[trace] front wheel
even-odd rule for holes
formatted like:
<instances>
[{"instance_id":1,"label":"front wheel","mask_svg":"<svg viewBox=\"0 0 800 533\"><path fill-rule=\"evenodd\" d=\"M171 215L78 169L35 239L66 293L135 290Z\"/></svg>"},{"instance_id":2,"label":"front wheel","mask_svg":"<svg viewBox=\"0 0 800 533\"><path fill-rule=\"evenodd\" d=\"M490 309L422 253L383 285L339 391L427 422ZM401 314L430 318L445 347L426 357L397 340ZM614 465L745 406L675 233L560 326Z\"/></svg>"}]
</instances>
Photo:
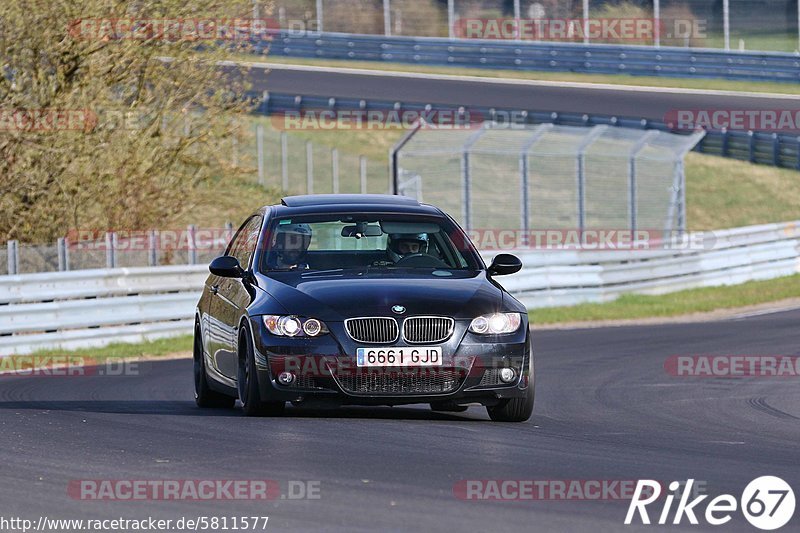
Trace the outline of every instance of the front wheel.
<instances>
[{"instance_id":1,"label":"front wheel","mask_svg":"<svg viewBox=\"0 0 800 533\"><path fill-rule=\"evenodd\" d=\"M528 420L532 415L534 404L534 391L533 384L530 383L523 397L508 399L493 407L487 407L488 414L491 420L497 422L523 422Z\"/></svg>"},{"instance_id":2,"label":"front wheel","mask_svg":"<svg viewBox=\"0 0 800 533\"><path fill-rule=\"evenodd\" d=\"M248 416L276 416L281 414L285 407L285 402L262 402L260 396L253 349L248 330L244 327L239 339L239 363L237 384L239 392L239 396L244 413Z\"/></svg>"},{"instance_id":3,"label":"front wheel","mask_svg":"<svg viewBox=\"0 0 800 533\"><path fill-rule=\"evenodd\" d=\"M220 393L213 390L209 387L205 367L205 360L200 327L196 325L194 336L194 346L193 350L194 368L195 397L196 405L202 408L232 408L235 404L235 398Z\"/></svg>"}]
</instances>

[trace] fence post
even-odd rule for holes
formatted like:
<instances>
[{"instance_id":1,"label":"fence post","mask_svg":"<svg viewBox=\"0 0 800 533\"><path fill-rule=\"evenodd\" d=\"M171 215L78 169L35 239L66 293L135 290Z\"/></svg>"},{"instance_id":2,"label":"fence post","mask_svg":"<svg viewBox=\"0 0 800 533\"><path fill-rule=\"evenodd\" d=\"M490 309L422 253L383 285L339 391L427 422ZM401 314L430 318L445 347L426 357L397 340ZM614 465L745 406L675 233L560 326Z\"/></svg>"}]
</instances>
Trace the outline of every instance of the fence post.
<instances>
[{"instance_id":1,"label":"fence post","mask_svg":"<svg viewBox=\"0 0 800 533\"><path fill-rule=\"evenodd\" d=\"M520 0L514 0L513 5L514 14L515 22L515 36L516 40L521 40L521 28L520 30L521 22L521 11Z\"/></svg>"},{"instance_id":2,"label":"fence post","mask_svg":"<svg viewBox=\"0 0 800 533\"><path fill-rule=\"evenodd\" d=\"M334 194L339 194L339 156L338 149L333 148L331 152L332 168L332 185Z\"/></svg>"},{"instance_id":3,"label":"fence post","mask_svg":"<svg viewBox=\"0 0 800 533\"><path fill-rule=\"evenodd\" d=\"M540 138L549 130L553 127L553 123L546 123L535 127L530 138L523 145L520 152L520 162L519 160L521 178L520 182L521 190L521 212L522 228L524 231L523 244L528 245L528 234L530 227L530 209L529 186L529 152Z\"/></svg>"},{"instance_id":4,"label":"fence post","mask_svg":"<svg viewBox=\"0 0 800 533\"><path fill-rule=\"evenodd\" d=\"M58 263L58 267L60 272L69 271L69 255L67 243L67 239L63 237L57 239Z\"/></svg>"},{"instance_id":5,"label":"fence post","mask_svg":"<svg viewBox=\"0 0 800 533\"><path fill-rule=\"evenodd\" d=\"M730 33L729 10L729 0L723 0L723 21L724 43L724 50L729 51L730 49Z\"/></svg>"},{"instance_id":6,"label":"fence post","mask_svg":"<svg viewBox=\"0 0 800 533\"><path fill-rule=\"evenodd\" d=\"M656 130L649 130L632 147L629 154L629 166L628 170L629 184L629 203L630 229L632 233L636 231L637 227L637 211L638 205L636 185L636 158L639 152L646 147L653 137L657 136L661 133Z\"/></svg>"},{"instance_id":7,"label":"fence post","mask_svg":"<svg viewBox=\"0 0 800 533\"><path fill-rule=\"evenodd\" d=\"M653 0L653 4L654 12L653 16L654 20L654 46L659 49L660 45L660 0Z\"/></svg>"},{"instance_id":8,"label":"fence post","mask_svg":"<svg viewBox=\"0 0 800 533\"><path fill-rule=\"evenodd\" d=\"M391 36L392 33L391 28L391 11L390 0L383 0L383 8L384 26L384 30L385 36Z\"/></svg>"},{"instance_id":9,"label":"fence post","mask_svg":"<svg viewBox=\"0 0 800 533\"><path fill-rule=\"evenodd\" d=\"M472 230L471 181L469 157L471 148L485 132L488 122L485 122L480 128L469 137L462 147L461 168L462 190L462 217L464 226L467 231Z\"/></svg>"},{"instance_id":10,"label":"fence post","mask_svg":"<svg viewBox=\"0 0 800 533\"><path fill-rule=\"evenodd\" d=\"M196 226L192 224L187 227L187 233L188 265L197 265L197 254L196 231Z\"/></svg>"},{"instance_id":11,"label":"fence post","mask_svg":"<svg viewBox=\"0 0 800 533\"><path fill-rule=\"evenodd\" d=\"M447 4L448 12L448 35L451 40L455 37L455 9L454 0L448 0Z\"/></svg>"},{"instance_id":12,"label":"fence post","mask_svg":"<svg viewBox=\"0 0 800 533\"><path fill-rule=\"evenodd\" d=\"M317 32L323 32L323 0L316 0L316 8L317 28Z\"/></svg>"},{"instance_id":13,"label":"fence post","mask_svg":"<svg viewBox=\"0 0 800 533\"><path fill-rule=\"evenodd\" d=\"M360 190L361 194L367 194L367 160L364 155L359 156L360 180ZM800 157L797 159L800 160Z\"/></svg>"},{"instance_id":14,"label":"fence post","mask_svg":"<svg viewBox=\"0 0 800 533\"><path fill-rule=\"evenodd\" d=\"M257 152L258 174L258 181L260 185L265 185L265 181L266 183L264 172L265 172L264 165L264 149L263 145L264 135L264 130L263 125L259 124L258 123L256 133Z\"/></svg>"},{"instance_id":15,"label":"fence post","mask_svg":"<svg viewBox=\"0 0 800 533\"><path fill-rule=\"evenodd\" d=\"M106 256L106 268L116 268L116 252L117 236L115 232L106 232L105 236Z\"/></svg>"},{"instance_id":16,"label":"fence post","mask_svg":"<svg viewBox=\"0 0 800 533\"><path fill-rule=\"evenodd\" d=\"M15 275L19 273L18 241L14 240L10 240L7 242L8 256L8 275Z\"/></svg>"},{"instance_id":17,"label":"fence post","mask_svg":"<svg viewBox=\"0 0 800 533\"><path fill-rule=\"evenodd\" d=\"M314 174L313 151L313 143L310 141L306 141L306 154L307 186L307 194L313 194L314 188Z\"/></svg>"},{"instance_id":18,"label":"fence post","mask_svg":"<svg viewBox=\"0 0 800 533\"><path fill-rule=\"evenodd\" d=\"M583 40L584 44L589 44L589 0L583 0L582 5L583 27L583 34L584 32Z\"/></svg>"},{"instance_id":19,"label":"fence post","mask_svg":"<svg viewBox=\"0 0 800 533\"><path fill-rule=\"evenodd\" d=\"M281 149L281 164L282 186L283 191L288 191L289 187L288 158L288 139L286 131L282 131L280 135Z\"/></svg>"},{"instance_id":20,"label":"fence post","mask_svg":"<svg viewBox=\"0 0 800 533\"><path fill-rule=\"evenodd\" d=\"M608 125L598 125L593 127L589 133L584 138L578 146L576 152L576 162L577 198L578 204L577 208L578 214L578 228L582 244L583 242L583 233L585 228L586 218L586 195L585 162L586 151L595 139L601 135L608 129Z\"/></svg>"},{"instance_id":21,"label":"fence post","mask_svg":"<svg viewBox=\"0 0 800 533\"><path fill-rule=\"evenodd\" d=\"M398 187L399 161L399 152L411 139L419 130L424 123L424 119L419 119L414 124L411 129L406 132L399 142L390 149L389 158L390 167L389 165L390 194L399 195ZM363 178L364 189L366 189L365 184L365 178Z\"/></svg>"},{"instance_id":22,"label":"fence post","mask_svg":"<svg viewBox=\"0 0 800 533\"><path fill-rule=\"evenodd\" d=\"M148 237L148 265L153 267L158 265L157 240L157 234L155 230L150 230Z\"/></svg>"}]
</instances>

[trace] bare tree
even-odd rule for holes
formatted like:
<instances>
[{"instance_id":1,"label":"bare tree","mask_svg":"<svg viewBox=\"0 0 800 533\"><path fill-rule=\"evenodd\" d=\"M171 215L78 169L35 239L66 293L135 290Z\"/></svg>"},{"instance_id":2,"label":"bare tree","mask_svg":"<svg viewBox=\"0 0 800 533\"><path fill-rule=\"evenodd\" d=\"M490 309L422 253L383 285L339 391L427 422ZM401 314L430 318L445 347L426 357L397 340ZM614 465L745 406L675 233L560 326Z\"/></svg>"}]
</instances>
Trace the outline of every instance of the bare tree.
<instances>
[{"instance_id":1,"label":"bare tree","mask_svg":"<svg viewBox=\"0 0 800 533\"><path fill-rule=\"evenodd\" d=\"M262 25L252 20L251 0L3 0L0 4L0 239L49 240L71 228L140 228L164 225L194 207L189 192L201 183L230 174L230 137L236 133L234 118L247 110L245 75L223 76L215 62L229 54L231 47L250 47L249 37L261 37ZM260 1L260 17L269 17L270 5Z\"/></svg>"}]
</instances>

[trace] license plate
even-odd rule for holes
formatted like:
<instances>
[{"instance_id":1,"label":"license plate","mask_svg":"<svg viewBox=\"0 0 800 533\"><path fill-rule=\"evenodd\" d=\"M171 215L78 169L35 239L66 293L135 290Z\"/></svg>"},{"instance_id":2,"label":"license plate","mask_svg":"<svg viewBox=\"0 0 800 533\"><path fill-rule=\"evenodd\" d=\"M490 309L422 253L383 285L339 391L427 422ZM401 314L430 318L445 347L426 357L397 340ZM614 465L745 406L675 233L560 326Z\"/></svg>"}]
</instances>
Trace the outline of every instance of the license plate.
<instances>
[{"instance_id":1,"label":"license plate","mask_svg":"<svg viewBox=\"0 0 800 533\"><path fill-rule=\"evenodd\" d=\"M417 367L442 366L442 352L440 347L395 347L393 348L357 348L357 367L396 367L405 366Z\"/></svg>"}]
</instances>

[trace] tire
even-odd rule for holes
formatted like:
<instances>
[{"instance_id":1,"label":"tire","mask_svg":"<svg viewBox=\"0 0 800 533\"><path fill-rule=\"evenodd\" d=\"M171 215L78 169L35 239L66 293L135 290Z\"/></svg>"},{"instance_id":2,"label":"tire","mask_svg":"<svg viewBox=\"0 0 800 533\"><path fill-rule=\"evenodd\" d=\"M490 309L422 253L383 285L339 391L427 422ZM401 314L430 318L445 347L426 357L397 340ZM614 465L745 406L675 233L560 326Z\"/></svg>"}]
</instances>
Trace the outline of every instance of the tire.
<instances>
[{"instance_id":1,"label":"tire","mask_svg":"<svg viewBox=\"0 0 800 533\"><path fill-rule=\"evenodd\" d=\"M285 402L262 402L258 385L257 373L251 339L249 332L245 326L239 338L239 366L237 380L240 401L245 415L250 416L277 416L283 413L285 406Z\"/></svg>"},{"instance_id":2,"label":"tire","mask_svg":"<svg viewBox=\"0 0 800 533\"><path fill-rule=\"evenodd\" d=\"M464 412L468 410L468 406L457 405L443 402L439 403L431 403L430 406L431 410L438 412Z\"/></svg>"},{"instance_id":3,"label":"tire","mask_svg":"<svg viewBox=\"0 0 800 533\"><path fill-rule=\"evenodd\" d=\"M235 404L235 398L223 394L213 390L209 387L206 372L202 338L199 325L196 325L194 335L194 346L193 350L194 368L195 398L196 405L201 408L232 408Z\"/></svg>"},{"instance_id":4,"label":"tire","mask_svg":"<svg viewBox=\"0 0 800 533\"><path fill-rule=\"evenodd\" d=\"M491 420L497 422L525 422L531 417L534 405L534 390L533 383L530 383L524 396L520 398L514 398L506 400L495 406L486 408Z\"/></svg>"}]
</instances>

